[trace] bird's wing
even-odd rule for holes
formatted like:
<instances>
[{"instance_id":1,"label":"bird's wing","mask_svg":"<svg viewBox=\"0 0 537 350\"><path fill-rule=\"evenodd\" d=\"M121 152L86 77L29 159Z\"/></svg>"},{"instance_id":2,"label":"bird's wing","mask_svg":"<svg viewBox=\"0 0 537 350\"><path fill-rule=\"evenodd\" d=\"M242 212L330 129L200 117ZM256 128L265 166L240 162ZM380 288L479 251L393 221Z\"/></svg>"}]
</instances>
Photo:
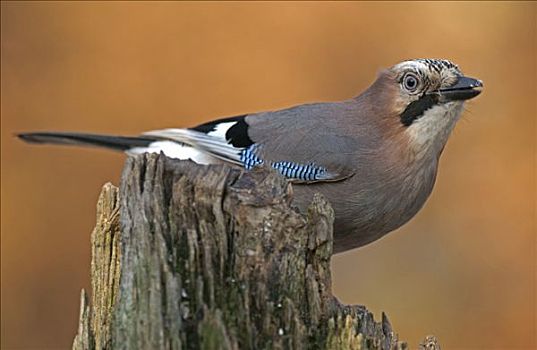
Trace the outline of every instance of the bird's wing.
<instances>
[{"instance_id":1,"label":"bird's wing","mask_svg":"<svg viewBox=\"0 0 537 350\"><path fill-rule=\"evenodd\" d=\"M182 144L187 145L225 161L240 165L244 165L241 161L241 152L253 143L252 141L247 139L247 133L243 130L245 124L243 115L238 117L226 118L203 124L191 129L167 129L155 130L144 133L143 135L159 139L173 141Z\"/></svg>"},{"instance_id":2,"label":"bird's wing","mask_svg":"<svg viewBox=\"0 0 537 350\"><path fill-rule=\"evenodd\" d=\"M151 131L143 134L151 137L174 141L191 146L222 160L236 164L248 169L264 164L270 165L293 182L305 183L335 181L339 181L352 176L354 172L346 156L352 147L353 139L328 129L325 125L316 121L315 115L309 116L306 112L319 113L323 112L314 108L310 111L306 110L301 111L301 116L296 115L296 108L286 110L227 118L207 123L191 129L167 129Z\"/></svg>"}]
</instances>

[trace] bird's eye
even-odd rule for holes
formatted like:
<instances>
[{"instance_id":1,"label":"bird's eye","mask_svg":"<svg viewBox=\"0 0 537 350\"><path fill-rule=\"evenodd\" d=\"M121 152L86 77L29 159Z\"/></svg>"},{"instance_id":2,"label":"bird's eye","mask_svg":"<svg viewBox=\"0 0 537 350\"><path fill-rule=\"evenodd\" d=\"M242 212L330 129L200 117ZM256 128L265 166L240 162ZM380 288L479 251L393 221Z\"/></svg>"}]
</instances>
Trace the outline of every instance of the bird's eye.
<instances>
[{"instance_id":1,"label":"bird's eye","mask_svg":"<svg viewBox=\"0 0 537 350\"><path fill-rule=\"evenodd\" d=\"M411 73L408 73L404 76L403 81L403 86L406 90L410 92L414 92L417 89L419 81L417 76Z\"/></svg>"}]
</instances>

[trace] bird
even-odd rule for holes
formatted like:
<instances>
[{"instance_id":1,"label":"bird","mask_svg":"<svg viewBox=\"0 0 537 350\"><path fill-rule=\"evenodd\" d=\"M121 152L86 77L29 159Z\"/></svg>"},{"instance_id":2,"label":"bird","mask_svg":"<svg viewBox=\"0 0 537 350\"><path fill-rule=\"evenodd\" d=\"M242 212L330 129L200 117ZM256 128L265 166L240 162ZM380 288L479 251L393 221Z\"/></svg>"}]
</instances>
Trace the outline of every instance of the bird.
<instances>
[{"instance_id":1,"label":"bird","mask_svg":"<svg viewBox=\"0 0 537 350\"><path fill-rule=\"evenodd\" d=\"M270 166L291 182L293 187L293 205L305 212L315 193L321 193L331 204L334 210L333 251L339 253L369 244L404 225L421 209L433 190L440 158L449 137L463 111L464 103L480 94L483 87L482 81L464 75L456 64L446 59L413 59L400 62L379 72L375 81L359 95L343 101L310 103L274 111L260 112L218 119L190 128L172 128L148 131L136 136L119 136L65 132L31 132L18 134L19 138L30 143L86 145L103 147L133 155L148 153L162 153L168 157L185 160L189 159L200 164L224 163L248 171L260 166Z\"/></svg>"}]
</instances>

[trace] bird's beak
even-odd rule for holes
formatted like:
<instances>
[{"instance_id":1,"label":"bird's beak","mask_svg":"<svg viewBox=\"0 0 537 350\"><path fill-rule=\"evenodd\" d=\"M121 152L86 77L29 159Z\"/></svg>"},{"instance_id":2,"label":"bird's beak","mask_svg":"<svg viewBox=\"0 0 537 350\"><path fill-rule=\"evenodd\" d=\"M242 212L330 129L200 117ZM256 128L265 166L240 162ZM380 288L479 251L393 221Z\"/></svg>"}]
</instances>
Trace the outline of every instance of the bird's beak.
<instances>
[{"instance_id":1,"label":"bird's beak","mask_svg":"<svg viewBox=\"0 0 537 350\"><path fill-rule=\"evenodd\" d=\"M440 102L461 101L470 99L480 94L482 90L483 84L481 81L473 78L461 76L454 85L447 88L443 88L436 91L436 94L439 96Z\"/></svg>"}]
</instances>

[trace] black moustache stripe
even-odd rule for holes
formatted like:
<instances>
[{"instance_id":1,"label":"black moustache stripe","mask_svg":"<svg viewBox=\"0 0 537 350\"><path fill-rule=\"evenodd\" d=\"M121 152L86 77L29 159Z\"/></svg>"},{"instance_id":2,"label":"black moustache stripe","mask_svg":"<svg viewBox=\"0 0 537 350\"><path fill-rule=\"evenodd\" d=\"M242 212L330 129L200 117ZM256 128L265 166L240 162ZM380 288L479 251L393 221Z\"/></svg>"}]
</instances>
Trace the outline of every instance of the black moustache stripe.
<instances>
[{"instance_id":1,"label":"black moustache stripe","mask_svg":"<svg viewBox=\"0 0 537 350\"><path fill-rule=\"evenodd\" d=\"M424 112L434 106L438 101L438 97L435 95L424 95L417 100L410 103L400 116L401 123L405 126L409 126L416 120L423 116Z\"/></svg>"}]
</instances>

